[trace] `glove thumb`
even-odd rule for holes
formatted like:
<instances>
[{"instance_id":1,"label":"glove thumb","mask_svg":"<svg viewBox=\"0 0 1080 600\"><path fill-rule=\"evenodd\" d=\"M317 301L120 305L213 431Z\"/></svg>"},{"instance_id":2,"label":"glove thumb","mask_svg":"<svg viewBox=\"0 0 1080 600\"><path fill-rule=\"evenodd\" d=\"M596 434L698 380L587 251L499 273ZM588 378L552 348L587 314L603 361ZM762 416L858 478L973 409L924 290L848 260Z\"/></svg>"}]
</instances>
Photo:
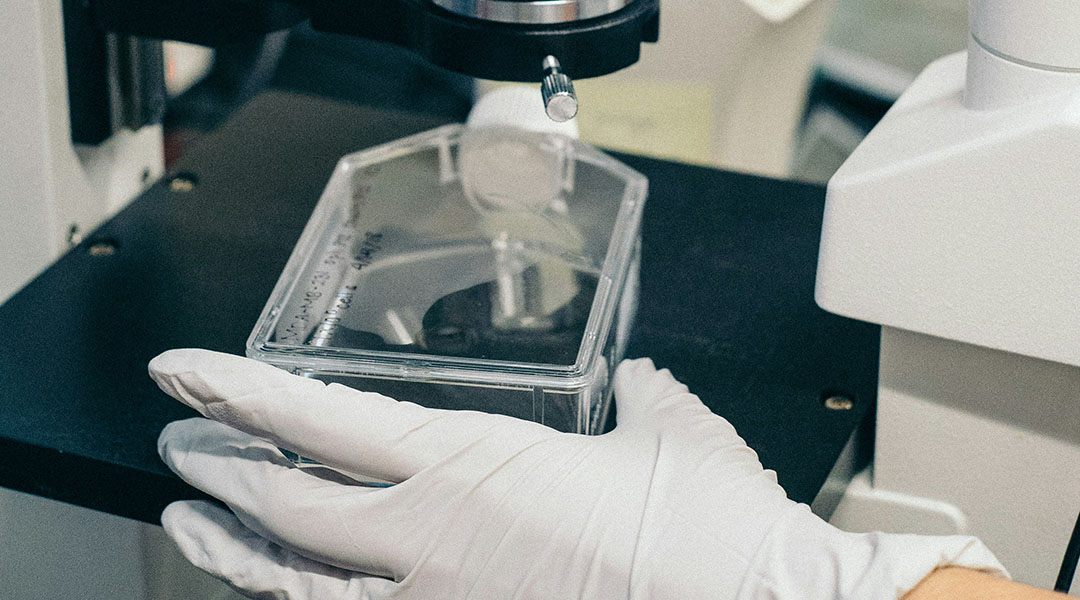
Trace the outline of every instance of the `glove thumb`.
<instances>
[{"instance_id":1,"label":"glove thumb","mask_svg":"<svg viewBox=\"0 0 1080 600\"><path fill-rule=\"evenodd\" d=\"M617 367L613 382L614 393L617 410L617 421L619 426L635 426L655 427L660 423L670 421L688 413L712 415L695 395L691 394L686 386L675 379L668 369L657 369L650 358L625 360Z\"/></svg>"}]
</instances>

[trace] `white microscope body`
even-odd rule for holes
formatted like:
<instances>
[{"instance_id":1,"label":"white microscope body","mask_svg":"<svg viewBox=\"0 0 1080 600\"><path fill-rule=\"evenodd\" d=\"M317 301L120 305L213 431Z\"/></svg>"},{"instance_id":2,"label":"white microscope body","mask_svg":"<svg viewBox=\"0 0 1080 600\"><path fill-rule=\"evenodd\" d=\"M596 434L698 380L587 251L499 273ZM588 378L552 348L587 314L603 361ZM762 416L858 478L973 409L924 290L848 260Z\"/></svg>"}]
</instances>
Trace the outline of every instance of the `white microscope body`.
<instances>
[{"instance_id":1,"label":"white microscope body","mask_svg":"<svg viewBox=\"0 0 1080 600\"><path fill-rule=\"evenodd\" d=\"M875 452L872 468L851 487L833 519L844 527L936 533L972 533L981 537L1020 581L1044 587L1052 585L1080 506L1080 42L1080 3L1064 0L971 0L969 52L944 57L925 70L829 182L817 282L817 302L828 311L883 325Z\"/></svg>"},{"instance_id":2,"label":"white microscope body","mask_svg":"<svg viewBox=\"0 0 1080 600\"><path fill-rule=\"evenodd\" d=\"M69 111L62 2L54 1L11 0L0 4L0 199L0 300L1 304L40 271L161 176L165 172L161 124L146 125L136 130L121 129L97 146L72 143Z\"/></svg>"}]
</instances>

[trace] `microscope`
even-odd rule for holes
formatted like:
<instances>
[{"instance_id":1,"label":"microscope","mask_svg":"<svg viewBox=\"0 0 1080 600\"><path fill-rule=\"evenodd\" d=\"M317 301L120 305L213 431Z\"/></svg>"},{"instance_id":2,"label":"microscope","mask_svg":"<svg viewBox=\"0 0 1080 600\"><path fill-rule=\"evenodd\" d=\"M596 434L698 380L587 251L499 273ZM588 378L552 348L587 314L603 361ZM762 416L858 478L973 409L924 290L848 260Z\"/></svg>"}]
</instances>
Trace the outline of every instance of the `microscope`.
<instances>
[{"instance_id":1,"label":"microscope","mask_svg":"<svg viewBox=\"0 0 1080 600\"><path fill-rule=\"evenodd\" d=\"M600 76L633 64L638 60L640 43L657 41L659 6L658 0L378 0L335 2L326 0L210 1L169 0L164 2L97 0L90 5L103 29L127 34L213 45L281 29L309 18L316 30L352 35L407 47L434 65L484 79L515 81L540 81L541 63L546 56L554 55L575 78Z\"/></svg>"},{"instance_id":2,"label":"microscope","mask_svg":"<svg viewBox=\"0 0 1080 600\"><path fill-rule=\"evenodd\" d=\"M433 65L482 79L543 83L543 98L553 118L565 115L566 96L574 98L569 76L585 78L608 74L637 62L641 43L657 41L659 30L659 0L376 0L336 2L326 0L208 1L169 0L165 2L118 0L96 0L70 8L65 1L65 25L78 20L77 28L96 28L99 33L181 41L212 46L261 35L309 20L316 30L358 37L403 46ZM69 67L75 49L68 41ZM82 13L69 18L67 12Z\"/></svg>"},{"instance_id":3,"label":"microscope","mask_svg":"<svg viewBox=\"0 0 1080 600\"><path fill-rule=\"evenodd\" d=\"M537 98L555 121L571 118L578 108L570 78L599 77L637 62L641 44L658 40L659 0L214 0L57 0L41 3L31 0L13 0L0 7L1 36L0 101L5 118L0 121L0 172L18 176L0 178L0 195L13 217L0 222L0 237L21 250L0 259L0 302L164 174L161 119L166 100L161 83L163 66L161 39L215 46L256 38L308 20L316 30L359 37L402 46L436 66L485 79L542 83Z\"/></svg>"},{"instance_id":4,"label":"microscope","mask_svg":"<svg viewBox=\"0 0 1080 600\"><path fill-rule=\"evenodd\" d=\"M928 65L829 182L818 266L816 302L827 311L883 325L873 467L852 485L837 518L860 530L888 527L919 533L974 533L983 539L1019 580L1047 586L1052 582L1080 506L1080 480L1075 475L1080 459L1080 215L1075 202L1080 190L1075 164L1080 132L1080 51L1074 39L1080 20L1077 4L1051 0L971 0L969 49Z\"/></svg>"}]
</instances>

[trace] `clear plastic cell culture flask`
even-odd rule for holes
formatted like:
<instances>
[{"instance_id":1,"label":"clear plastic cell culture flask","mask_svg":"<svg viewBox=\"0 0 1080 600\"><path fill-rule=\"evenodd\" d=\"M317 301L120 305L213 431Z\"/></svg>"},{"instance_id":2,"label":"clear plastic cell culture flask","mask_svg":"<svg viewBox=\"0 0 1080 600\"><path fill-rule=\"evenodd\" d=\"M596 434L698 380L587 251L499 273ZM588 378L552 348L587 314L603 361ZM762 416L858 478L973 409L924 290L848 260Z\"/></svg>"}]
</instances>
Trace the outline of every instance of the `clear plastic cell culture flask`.
<instances>
[{"instance_id":1,"label":"clear plastic cell culture flask","mask_svg":"<svg viewBox=\"0 0 1080 600\"><path fill-rule=\"evenodd\" d=\"M472 129L453 124L347 156L340 160L248 341L247 355L292 372L435 408L477 410L533 420L565 432L599 433L610 405L609 379L624 351L635 309L640 248L640 221L648 180L617 160L581 142L560 135L507 128Z\"/></svg>"}]
</instances>

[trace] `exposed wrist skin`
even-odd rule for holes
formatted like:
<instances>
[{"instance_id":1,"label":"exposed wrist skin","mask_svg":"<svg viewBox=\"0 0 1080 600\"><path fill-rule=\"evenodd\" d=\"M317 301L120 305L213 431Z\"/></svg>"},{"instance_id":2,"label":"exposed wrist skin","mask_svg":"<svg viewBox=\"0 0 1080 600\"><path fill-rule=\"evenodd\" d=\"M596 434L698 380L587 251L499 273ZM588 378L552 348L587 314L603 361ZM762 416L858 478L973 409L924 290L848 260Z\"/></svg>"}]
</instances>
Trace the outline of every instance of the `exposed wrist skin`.
<instances>
[{"instance_id":1,"label":"exposed wrist skin","mask_svg":"<svg viewBox=\"0 0 1080 600\"><path fill-rule=\"evenodd\" d=\"M1067 597L1063 594L1034 588L978 570L961 567L943 567L935 570L928 575L914 588L901 599L904 600L1058 600Z\"/></svg>"}]
</instances>

